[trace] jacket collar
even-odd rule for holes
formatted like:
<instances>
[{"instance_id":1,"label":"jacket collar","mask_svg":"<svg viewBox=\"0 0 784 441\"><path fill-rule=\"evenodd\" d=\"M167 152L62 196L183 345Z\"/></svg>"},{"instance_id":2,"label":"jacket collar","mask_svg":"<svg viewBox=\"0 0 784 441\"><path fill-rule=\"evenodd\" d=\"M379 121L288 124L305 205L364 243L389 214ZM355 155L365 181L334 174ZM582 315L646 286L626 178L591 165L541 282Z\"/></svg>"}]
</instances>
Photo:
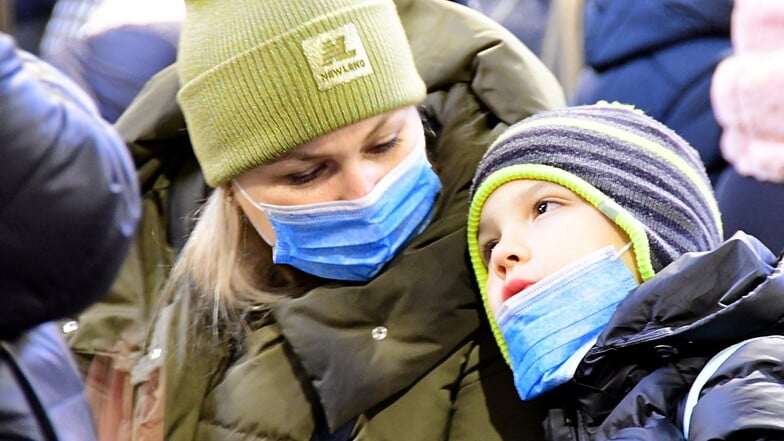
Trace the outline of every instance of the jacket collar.
<instances>
[{"instance_id":1,"label":"jacket collar","mask_svg":"<svg viewBox=\"0 0 784 441\"><path fill-rule=\"evenodd\" d=\"M687 253L665 268L653 278L643 284L620 303L610 322L601 335L592 353L631 346L656 340L670 339L680 342L734 339L742 332L752 334L768 327L780 317L784 308L774 299L784 291L781 270L776 271L777 259L758 239L740 232L712 251ZM744 323L743 331L734 326L739 319Z\"/></svg>"},{"instance_id":2,"label":"jacket collar","mask_svg":"<svg viewBox=\"0 0 784 441\"><path fill-rule=\"evenodd\" d=\"M566 401L577 400L584 413L600 420L618 405L619 399L644 376L665 365L678 369L703 362L722 349L737 342L760 335L781 334L784 328L780 323L784 317L782 263L756 239L742 233L738 233L713 251L700 253L687 253L642 285L619 304L610 322L578 367L571 387L562 389Z\"/></svg>"}]
</instances>

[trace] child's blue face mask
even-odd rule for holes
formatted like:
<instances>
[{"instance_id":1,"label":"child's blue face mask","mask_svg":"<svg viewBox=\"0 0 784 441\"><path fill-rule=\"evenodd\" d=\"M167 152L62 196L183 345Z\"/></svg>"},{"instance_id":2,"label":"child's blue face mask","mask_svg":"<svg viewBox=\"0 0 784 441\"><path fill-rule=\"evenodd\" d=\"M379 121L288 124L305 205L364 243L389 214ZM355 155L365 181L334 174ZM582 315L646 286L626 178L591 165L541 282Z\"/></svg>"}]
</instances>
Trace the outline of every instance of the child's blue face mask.
<instances>
[{"instance_id":1,"label":"child's blue face mask","mask_svg":"<svg viewBox=\"0 0 784 441\"><path fill-rule=\"evenodd\" d=\"M618 303L638 285L632 273L620 257L628 246L617 252L611 245L586 256L543 279L521 293L507 300L501 307L496 318L508 348L516 389L523 400L534 398L570 380L583 357L593 345L600 333L609 321Z\"/></svg>"},{"instance_id":2,"label":"child's blue face mask","mask_svg":"<svg viewBox=\"0 0 784 441\"><path fill-rule=\"evenodd\" d=\"M359 199L348 201L335 201L293 206L278 206L253 201L240 185L235 181L237 187L249 201L266 214L275 232L276 240L273 249L273 262L280 264L288 264L308 273L324 278L349 281L367 281L373 278L398 252L409 240L422 232L431 219L434 204L441 187L438 176L434 173L425 153L424 145L420 145L382 178L367 195Z\"/></svg>"}]
</instances>

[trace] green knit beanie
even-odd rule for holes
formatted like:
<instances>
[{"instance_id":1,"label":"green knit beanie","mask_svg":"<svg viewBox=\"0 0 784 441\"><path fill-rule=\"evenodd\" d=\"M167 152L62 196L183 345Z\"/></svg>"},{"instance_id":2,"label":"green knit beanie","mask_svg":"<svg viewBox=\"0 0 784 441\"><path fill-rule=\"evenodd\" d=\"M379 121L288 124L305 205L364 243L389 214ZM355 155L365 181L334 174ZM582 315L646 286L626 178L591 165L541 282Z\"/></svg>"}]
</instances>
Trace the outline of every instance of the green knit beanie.
<instances>
[{"instance_id":1,"label":"green knit beanie","mask_svg":"<svg viewBox=\"0 0 784 441\"><path fill-rule=\"evenodd\" d=\"M224 184L236 176L318 137L361 120L407 105L417 104L425 98L426 88L417 72L405 33L392 0L186 0L187 13L179 44L177 66L181 87L176 98L184 114L193 148L208 184L214 187Z\"/></svg>"}]
</instances>

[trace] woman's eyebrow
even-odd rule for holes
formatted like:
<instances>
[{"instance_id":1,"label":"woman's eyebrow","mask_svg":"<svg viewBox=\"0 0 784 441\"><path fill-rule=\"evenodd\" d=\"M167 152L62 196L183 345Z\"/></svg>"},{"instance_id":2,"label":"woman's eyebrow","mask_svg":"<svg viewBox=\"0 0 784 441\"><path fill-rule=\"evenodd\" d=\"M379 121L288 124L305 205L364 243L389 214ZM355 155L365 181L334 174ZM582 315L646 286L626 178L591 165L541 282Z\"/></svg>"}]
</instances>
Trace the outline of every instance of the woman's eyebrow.
<instances>
[{"instance_id":1,"label":"woman's eyebrow","mask_svg":"<svg viewBox=\"0 0 784 441\"><path fill-rule=\"evenodd\" d=\"M385 127L389 121L393 119L391 115L385 115L380 118L374 126L367 134L364 139L370 138L377 134L381 129Z\"/></svg>"}]
</instances>

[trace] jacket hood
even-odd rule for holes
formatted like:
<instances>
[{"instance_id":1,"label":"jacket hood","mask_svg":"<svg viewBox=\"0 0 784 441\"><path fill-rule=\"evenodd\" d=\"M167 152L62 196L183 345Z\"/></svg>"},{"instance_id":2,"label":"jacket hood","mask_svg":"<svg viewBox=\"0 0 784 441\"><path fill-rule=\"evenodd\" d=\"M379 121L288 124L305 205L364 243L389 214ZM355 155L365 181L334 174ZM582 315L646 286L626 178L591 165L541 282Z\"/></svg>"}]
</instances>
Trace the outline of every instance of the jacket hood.
<instances>
[{"instance_id":1,"label":"jacket hood","mask_svg":"<svg viewBox=\"0 0 784 441\"><path fill-rule=\"evenodd\" d=\"M145 193L156 180L168 170L167 164L183 155L193 157L186 126L183 115L174 98L179 87L179 83L176 72L176 65L172 64L155 75L151 79L142 89L129 107L116 122L118 130L130 148L134 159L142 188Z\"/></svg>"},{"instance_id":2,"label":"jacket hood","mask_svg":"<svg viewBox=\"0 0 784 441\"><path fill-rule=\"evenodd\" d=\"M632 1L588 0L585 5L584 26L584 45L587 64L600 71L612 65L621 63L626 59L644 55L656 49L696 38L724 36L729 39L730 23L733 0L636 0Z\"/></svg>"}]
</instances>

